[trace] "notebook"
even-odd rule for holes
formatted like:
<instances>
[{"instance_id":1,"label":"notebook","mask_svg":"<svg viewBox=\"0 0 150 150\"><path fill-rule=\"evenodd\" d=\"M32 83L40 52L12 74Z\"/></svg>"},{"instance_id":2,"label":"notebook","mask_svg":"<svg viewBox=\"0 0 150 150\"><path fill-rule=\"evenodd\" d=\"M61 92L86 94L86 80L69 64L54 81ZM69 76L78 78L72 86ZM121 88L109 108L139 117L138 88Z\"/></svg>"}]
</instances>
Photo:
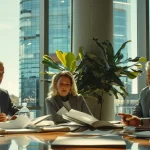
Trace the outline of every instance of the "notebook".
<instances>
[{"instance_id":1,"label":"notebook","mask_svg":"<svg viewBox=\"0 0 150 150\"><path fill-rule=\"evenodd\" d=\"M69 147L98 147L105 148L109 147L114 148L122 148L126 147L126 144L124 140L121 136L115 135L111 135L107 136L85 136L87 137L83 136L63 136L57 137L51 145L53 146L51 147L63 147L61 146L66 147L64 146Z\"/></svg>"}]
</instances>

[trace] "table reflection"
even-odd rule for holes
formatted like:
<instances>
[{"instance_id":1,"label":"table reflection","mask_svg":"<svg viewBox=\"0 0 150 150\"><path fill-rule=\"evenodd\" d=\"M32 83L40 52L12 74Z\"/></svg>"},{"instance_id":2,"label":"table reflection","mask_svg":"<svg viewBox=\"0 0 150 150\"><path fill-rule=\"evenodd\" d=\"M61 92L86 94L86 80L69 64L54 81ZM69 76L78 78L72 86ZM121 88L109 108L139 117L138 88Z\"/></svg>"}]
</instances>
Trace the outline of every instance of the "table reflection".
<instances>
[{"instance_id":1,"label":"table reflection","mask_svg":"<svg viewBox=\"0 0 150 150\"><path fill-rule=\"evenodd\" d=\"M49 146L50 142L51 141L44 141L37 138L33 136L22 136L22 135L15 137L16 136L12 137L12 136L10 137L6 135L6 137L4 134L4 137L0 137L0 150L32 150L30 149L34 150L32 149L37 150L50 150L51 148L50 144Z\"/></svg>"},{"instance_id":2,"label":"table reflection","mask_svg":"<svg viewBox=\"0 0 150 150\"><path fill-rule=\"evenodd\" d=\"M11 144L11 139L6 138L4 137L0 137L0 150L8 150Z\"/></svg>"},{"instance_id":3,"label":"table reflection","mask_svg":"<svg viewBox=\"0 0 150 150\"><path fill-rule=\"evenodd\" d=\"M21 134L13 135L15 134L7 135L7 134L2 137L0 137L0 150L53 150L51 149L56 150L57 148L51 146L51 144L56 137L59 136L63 136L66 134L64 133L46 133L44 134ZM142 150L149 150L150 148L150 144L149 139L138 139L131 137L130 137L126 136L128 137L123 137L126 143L126 150L137 150L135 149ZM78 148L72 147L66 148L68 147L63 147L58 149L62 150L60 149L67 150L87 150L93 150L93 148ZM108 150L109 148L108 149L106 148L105 150ZM96 148L99 149L101 148ZM117 150L119 150L118 148ZM121 150L123 150L122 148Z\"/></svg>"},{"instance_id":4,"label":"table reflection","mask_svg":"<svg viewBox=\"0 0 150 150\"><path fill-rule=\"evenodd\" d=\"M129 150L127 149L132 150L150 150L150 140L145 138L138 138L127 136L125 137L124 138L124 139L126 143L126 149Z\"/></svg>"}]
</instances>

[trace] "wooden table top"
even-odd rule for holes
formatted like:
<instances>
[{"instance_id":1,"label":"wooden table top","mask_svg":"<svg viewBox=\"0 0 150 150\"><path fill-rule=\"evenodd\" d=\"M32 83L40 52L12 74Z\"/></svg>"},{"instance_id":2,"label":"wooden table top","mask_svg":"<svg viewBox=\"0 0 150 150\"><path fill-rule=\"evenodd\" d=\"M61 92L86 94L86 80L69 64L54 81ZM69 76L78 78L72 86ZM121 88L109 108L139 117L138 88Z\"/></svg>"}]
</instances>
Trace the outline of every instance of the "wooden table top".
<instances>
[{"instance_id":1,"label":"wooden table top","mask_svg":"<svg viewBox=\"0 0 150 150\"><path fill-rule=\"evenodd\" d=\"M60 148L51 147L51 143L59 136L66 136L66 132L47 132L45 133L37 133L19 134L5 134L4 136L0 137L0 148L1 150L4 146L6 147L7 145L10 149L8 150L11 150L11 147L13 147L11 143L15 143L18 147L27 147L27 150L34 147L34 150L52 150L50 149L57 150L57 149L64 150L85 150L91 150L95 149L106 150L111 149L116 150L114 149L121 150L125 149L128 150L136 150L135 148L142 150L146 150L150 149L150 143L149 139L137 139L133 137L125 136L123 136L124 139L126 143L126 148L94 148L94 146L90 148L86 147L85 148L83 147L80 148L76 147L58 147ZM5 150L4 148L3 150ZM14 150L13 148L12 150Z\"/></svg>"}]
</instances>

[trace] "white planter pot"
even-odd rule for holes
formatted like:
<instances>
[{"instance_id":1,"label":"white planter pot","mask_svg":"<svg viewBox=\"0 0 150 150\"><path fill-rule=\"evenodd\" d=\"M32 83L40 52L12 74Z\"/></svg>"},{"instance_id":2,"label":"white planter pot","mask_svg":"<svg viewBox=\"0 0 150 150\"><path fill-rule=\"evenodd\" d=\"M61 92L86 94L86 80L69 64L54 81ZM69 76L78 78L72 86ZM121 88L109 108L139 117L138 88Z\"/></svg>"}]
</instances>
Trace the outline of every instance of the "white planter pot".
<instances>
[{"instance_id":1,"label":"white planter pot","mask_svg":"<svg viewBox=\"0 0 150 150\"><path fill-rule=\"evenodd\" d=\"M102 111L101 108L101 104L98 104L97 100L95 98L88 96L90 97L86 98L86 101L94 117L95 117L100 120L111 121L115 120L114 103L114 98L113 94L111 97L108 93L104 93L103 96L104 101L102 105Z\"/></svg>"}]
</instances>

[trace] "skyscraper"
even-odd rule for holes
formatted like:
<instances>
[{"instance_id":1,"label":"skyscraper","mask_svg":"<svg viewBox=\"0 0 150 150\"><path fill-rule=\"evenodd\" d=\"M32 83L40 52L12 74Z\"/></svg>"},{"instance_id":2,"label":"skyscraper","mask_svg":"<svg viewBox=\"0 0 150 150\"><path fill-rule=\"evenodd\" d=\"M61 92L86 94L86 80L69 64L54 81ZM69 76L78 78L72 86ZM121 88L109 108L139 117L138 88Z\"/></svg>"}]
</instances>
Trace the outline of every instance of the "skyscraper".
<instances>
[{"instance_id":1,"label":"skyscraper","mask_svg":"<svg viewBox=\"0 0 150 150\"><path fill-rule=\"evenodd\" d=\"M40 21L39 23L40 11L40 4L39 0L23 0L21 1L20 2L20 38L19 67L19 96L21 100L22 101L20 102L27 101L29 105L36 105L38 101L39 77L39 42L40 36L39 32Z\"/></svg>"},{"instance_id":2,"label":"skyscraper","mask_svg":"<svg viewBox=\"0 0 150 150\"><path fill-rule=\"evenodd\" d=\"M39 89L40 83L39 79L40 73L39 69L40 59L40 52L43 50L40 50L40 38L42 38L40 35L40 24L43 24L40 21L41 14L40 13L40 0L24 0L20 1L20 39L19 70L19 92L20 102L27 101L29 107L29 105L34 106L38 106L39 102ZM49 0L48 3L48 54L55 54L55 50L60 49L58 50L67 51L65 52L71 51L71 27L70 29L71 23L71 0Z\"/></svg>"}]
</instances>

